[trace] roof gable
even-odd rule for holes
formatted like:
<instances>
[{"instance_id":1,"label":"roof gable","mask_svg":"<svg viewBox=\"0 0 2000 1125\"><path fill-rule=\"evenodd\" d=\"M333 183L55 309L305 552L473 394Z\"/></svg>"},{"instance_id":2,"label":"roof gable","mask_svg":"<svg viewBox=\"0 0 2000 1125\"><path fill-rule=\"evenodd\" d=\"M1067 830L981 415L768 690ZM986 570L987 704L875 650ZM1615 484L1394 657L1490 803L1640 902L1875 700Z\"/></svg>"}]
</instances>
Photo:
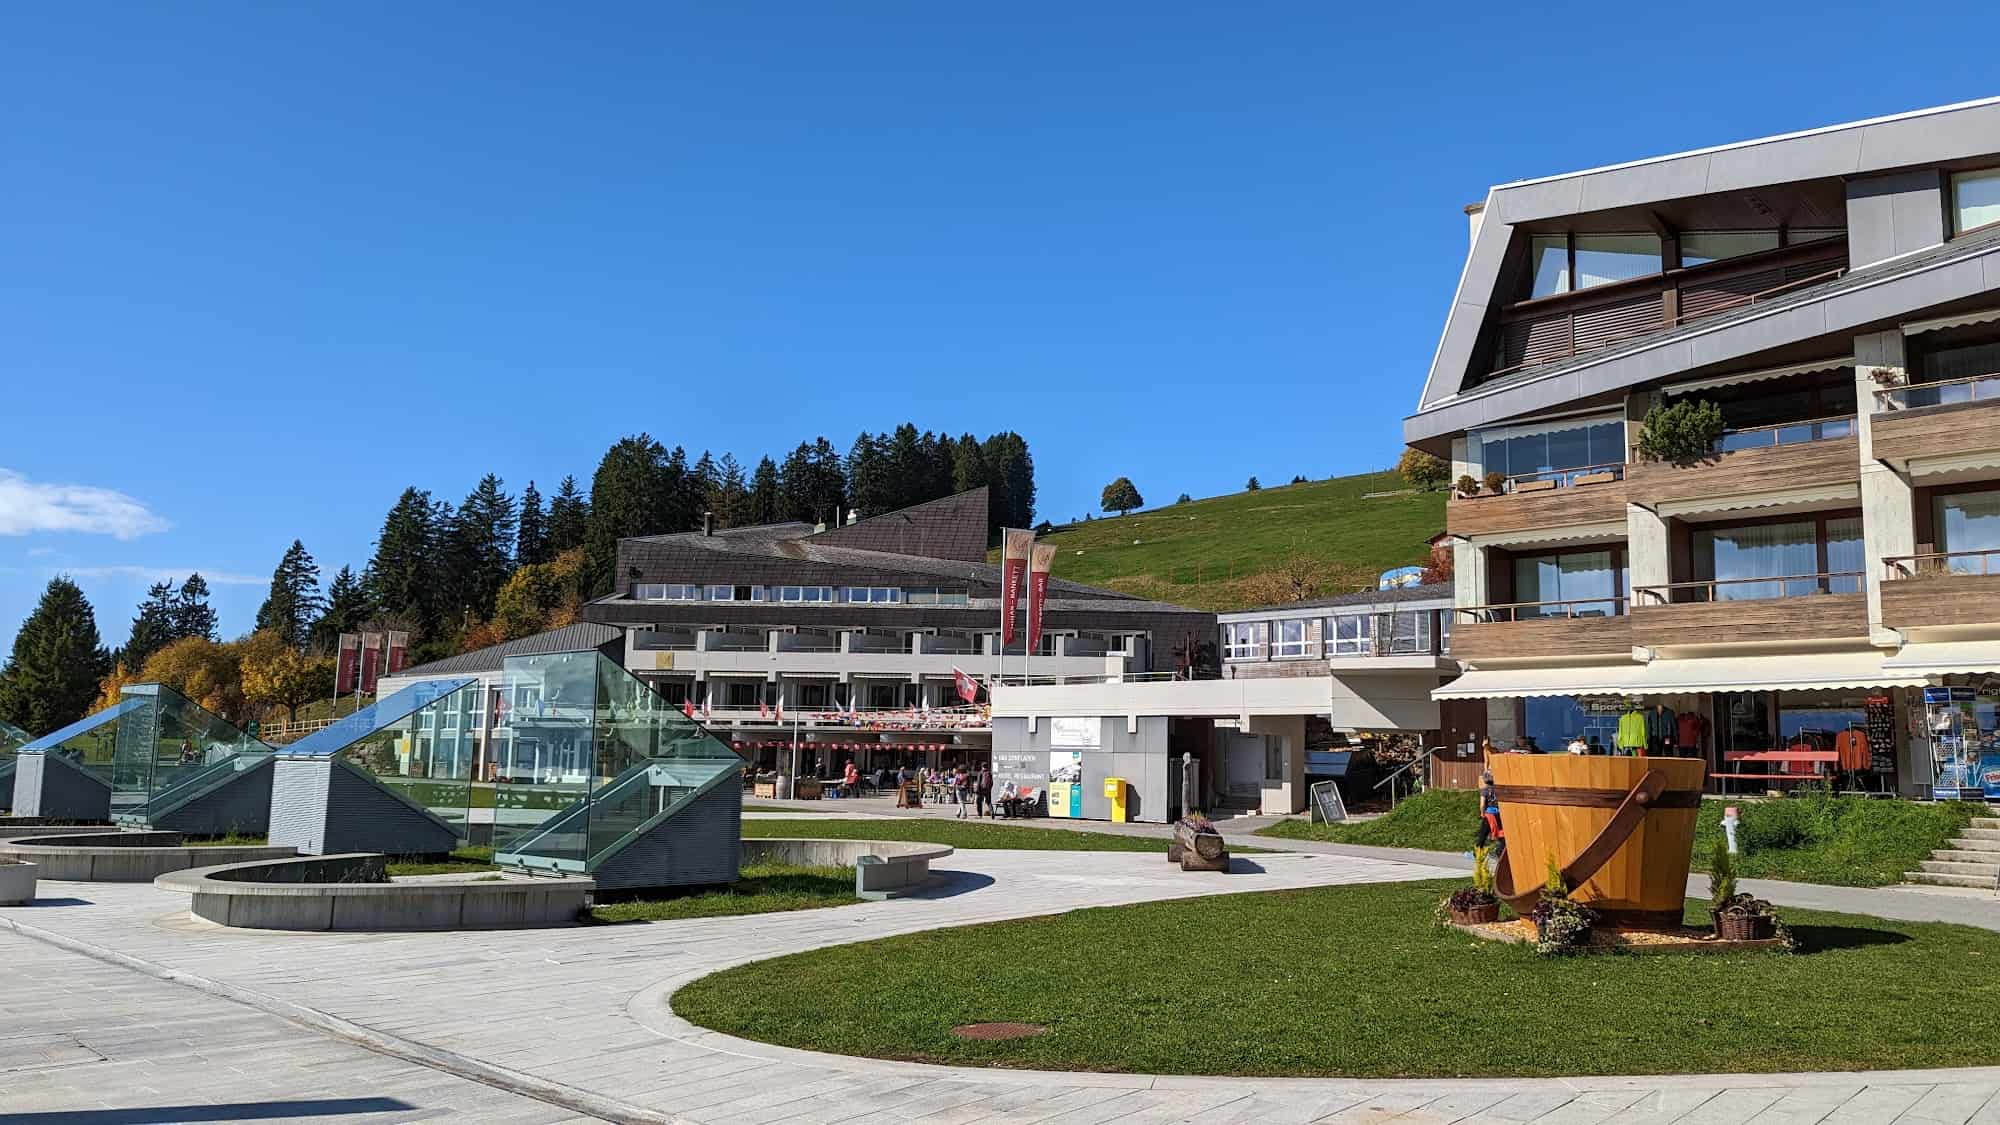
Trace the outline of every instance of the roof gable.
<instances>
[{"instance_id":1,"label":"roof gable","mask_svg":"<svg viewBox=\"0 0 2000 1125\"><path fill-rule=\"evenodd\" d=\"M987 554L990 490L984 486L805 536L802 540L811 544L963 562L984 562Z\"/></svg>"}]
</instances>

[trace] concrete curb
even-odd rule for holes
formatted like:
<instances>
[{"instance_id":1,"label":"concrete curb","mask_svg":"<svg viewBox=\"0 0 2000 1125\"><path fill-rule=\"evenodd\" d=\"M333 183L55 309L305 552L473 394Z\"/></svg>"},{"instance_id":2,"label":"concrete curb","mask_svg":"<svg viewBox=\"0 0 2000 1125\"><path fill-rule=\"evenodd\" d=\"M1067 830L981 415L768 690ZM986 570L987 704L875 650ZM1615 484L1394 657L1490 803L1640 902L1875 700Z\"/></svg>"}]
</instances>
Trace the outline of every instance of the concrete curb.
<instances>
[{"instance_id":1,"label":"concrete curb","mask_svg":"<svg viewBox=\"0 0 2000 1125\"><path fill-rule=\"evenodd\" d=\"M32 940L161 980L251 1007L309 1029L383 1054L584 1115L625 1125L693 1125L688 1119L655 1111L381 1031L311 1008L248 989L192 974L1 916L0 927Z\"/></svg>"}]
</instances>

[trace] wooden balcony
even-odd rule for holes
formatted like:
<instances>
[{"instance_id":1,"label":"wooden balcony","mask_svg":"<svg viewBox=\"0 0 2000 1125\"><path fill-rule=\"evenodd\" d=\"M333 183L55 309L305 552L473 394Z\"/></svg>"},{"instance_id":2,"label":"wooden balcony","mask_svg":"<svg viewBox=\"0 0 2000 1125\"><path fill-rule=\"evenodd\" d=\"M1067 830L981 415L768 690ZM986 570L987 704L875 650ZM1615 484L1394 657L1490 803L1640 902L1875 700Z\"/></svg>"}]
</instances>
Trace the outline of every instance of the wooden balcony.
<instances>
[{"instance_id":1,"label":"wooden balcony","mask_svg":"<svg viewBox=\"0 0 2000 1125\"><path fill-rule=\"evenodd\" d=\"M1452 634L1452 656L1467 661L1589 655L1629 655L1632 643L1631 625L1623 599L1601 599L1594 601L1543 602L1466 607L1456 610Z\"/></svg>"},{"instance_id":2,"label":"wooden balcony","mask_svg":"<svg viewBox=\"0 0 2000 1125\"><path fill-rule=\"evenodd\" d=\"M1729 437L1770 434L1771 444L1734 449L1691 463L1648 462L1632 465L1627 473L1627 492L1631 502L1652 505L1768 491L1789 490L1827 485L1859 484L1859 452L1850 417L1739 431ZM1786 431L1824 433L1831 429L1837 436L1778 443Z\"/></svg>"},{"instance_id":3,"label":"wooden balcony","mask_svg":"<svg viewBox=\"0 0 2000 1125\"><path fill-rule=\"evenodd\" d=\"M1873 452L1877 458L1903 468L1916 459L1957 457L2000 450L2000 373L1968 378L1888 388L1876 391L1880 410L1871 420Z\"/></svg>"},{"instance_id":4,"label":"wooden balcony","mask_svg":"<svg viewBox=\"0 0 2000 1125\"><path fill-rule=\"evenodd\" d=\"M1511 479L1500 494L1483 493L1469 498L1453 494L1446 507L1446 525L1448 533L1467 536L1537 530L1626 520L1627 491L1623 465L1600 467L1595 471L1577 471L1546 475L1546 479Z\"/></svg>"},{"instance_id":5,"label":"wooden balcony","mask_svg":"<svg viewBox=\"0 0 2000 1125\"><path fill-rule=\"evenodd\" d=\"M2000 551L1937 553L1885 559L1885 579L1880 588L1882 623L1892 629L1913 629L1977 626L2000 628Z\"/></svg>"},{"instance_id":6,"label":"wooden balcony","mask_svg":"<svg viewBox=\"0 0 2000 1125\"><path fill-rule=\"evenodd\" d=\"M1635 588L1631 619L1632 644L1659 647L1865 638L1869 633L1867 603L1860 573L1824 573L1756 579L1688 582Z\"/></svg>"}]
</instances>

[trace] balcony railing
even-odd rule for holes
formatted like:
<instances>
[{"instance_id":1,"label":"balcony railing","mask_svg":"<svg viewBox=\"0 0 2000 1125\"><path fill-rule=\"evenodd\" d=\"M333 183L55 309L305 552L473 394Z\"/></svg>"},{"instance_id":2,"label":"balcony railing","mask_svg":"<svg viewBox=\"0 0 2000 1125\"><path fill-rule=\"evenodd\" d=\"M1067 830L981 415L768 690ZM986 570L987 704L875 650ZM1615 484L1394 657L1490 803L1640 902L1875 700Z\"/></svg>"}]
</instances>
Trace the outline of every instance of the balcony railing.
<instances>
[{"instance_id":1,"label":"balcony railing","mask_svg":"<svg viewBox=\"0 0 2000 1125\"><path fill-rule=\"evenodd\" d=\"M1609 598L1561 600L1517 603L1506 603L1456 608L1460 624L1490 624L1532 620L1623 617L1628 609L1625 598Z\"/></svg>"},{"instance_id":2,"label":"balcony railing","mask_svg":"<svg viewBox=\"0 0 2000 1125\"><path fill-rule=\"evenodd\" d=\"M2000 400L2000 372L1966 377L1882 388L1875 392L1883 410L1892 411L1978 401Z\"/></svg>"},{"instance_id":3,"label":"balcony railing","mask_svg":"<svg viewBox=\"0 0 2000 1125\"><path fill-rule=\"evenodd\" d=\"M1725 430L1713 447L1717 453L1790 445L1852 436L1855 432L1856 415L1846 415L1801 421Z\"/></svg>"},{"instance_id":4,"label":"balcony railing","mask_svg":"<svg viewBox=\"0 0 2000 1125\"><path fill-rule=\"evenodd\" d=\"M1558 469L1544 470L1508 475L1502 487L1502 492L1507 494L1543 491L1558 488L1603 483L1624 479L1626 465L1622 461Z\"/></svg>"},{"instance_id":5,"label":"balcony railing","mask_svg":"<svg viewBox=\"0 0 2000 1125\"><path fill-rule=\"evenodd\" d=\"M1805 597L1829 594L1855 594L1863 592L1864 574L1856 571L1767 577L1688 581L1659 585L1634 587L1633 593L1640 598L1642 605L1689 604L1730 601L1769 600Z\"/></svg>"},{"instance_id":6,"label":"balcony railing","mask_svg":"<svg viewBox=\"0 0 2000 1125\"><path fill-rule=\"evenodd\" d=\"M2000 575L2000 549L1953 552L1937 552L1884 558L1884 575L1887 580L1917 579L1935 577Z\"/></svg>"}]
</instances>

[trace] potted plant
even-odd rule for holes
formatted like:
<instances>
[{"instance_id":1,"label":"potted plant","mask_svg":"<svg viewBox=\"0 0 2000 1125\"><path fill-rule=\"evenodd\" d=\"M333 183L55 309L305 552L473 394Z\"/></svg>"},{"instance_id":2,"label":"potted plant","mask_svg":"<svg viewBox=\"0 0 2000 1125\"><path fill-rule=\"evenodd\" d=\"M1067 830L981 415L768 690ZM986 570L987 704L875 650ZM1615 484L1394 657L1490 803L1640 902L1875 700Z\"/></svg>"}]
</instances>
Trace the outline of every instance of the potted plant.
<instances>
[{"instance_id":1,"label":"potted plant","mask_svg":"<svg viewBox=\"0 0 2000 1125\"><path fill-rule=\"evenodd\" d=\"M1484 484L1487 491L1494 495L1499 495L1504 492L1507 476L1497 471L1487 472L1484 477Z\"/></svg>"},{"instance_id":2,"label":"potted plant","mask_svg":"<svg viewBox=\"0 0 2000 1125\"><path fill-rule=\"evenodd\" d=\"M1725 427L1719 406L1709 400L1683 400L1670 406L1654 406L1643 418L1636 446L1641 455L1653 461L1687 464L1710 456Z\"/></svg>"},{"instance_id":3,"label":"potted plant","mask_svg":"<svg viewBox=\"0 0 2000 1125\"><path fill-rule=\"evenodd\" d=\"M1717 839L1710 862L1711 918L1718 938L1729 941L1762 941L1777 936L1780 923L1769 902L1738 891L1734 860L1724 840Z\"/></svg>"},{"instance_id":4,"label":"potted plant","mask_svg":"<svg viewBox=\"0 0 2000 1125\"><path fill-rule=\"evenodd\" d=\"M1573 951L1587 938L1598 918L1597 912L1572 900L1552 853L1547 860L1548 875L1538 903L1528 916L1536 927L1538 952L1545 955L1559 955Z\"/></svg>"},{"instance_id":5,"label":"potted plant","mask_svg":"<svg viewBox=\"0 0 2000 1125\"><path fill-rule=\"evenodd\" d=\"M1488 924L1498 921L1499 901L1492 891L1493 880L1488 861L1490 847L1474 847L1473 885L1454 892L1443 901L1444 913L1452 923L1460 926Z\"/></svg>"},{"instance_id":6,"label":"potted plant","mask_svg":"<svg viewBox=\"0 0 2000 1125\"><path fill-rule=\"evenodd\" d=\"M23 905L31 904L35 900L38 865L30 862L5 859L0 859L0 906Z\"/></svg>"},{"instance_id":7,"label":"potted plant","mask_svg":"<svg viewBox=\"0 0 2000 1125\"><path fill-rule=\"evenodd\" d=\"M1480 487L1479 482L1469 474L1463 474L1457 480L1454 486L1456 491L1461 498L1473 498L1478 494Z\"/></svg>"}]
</instances>

